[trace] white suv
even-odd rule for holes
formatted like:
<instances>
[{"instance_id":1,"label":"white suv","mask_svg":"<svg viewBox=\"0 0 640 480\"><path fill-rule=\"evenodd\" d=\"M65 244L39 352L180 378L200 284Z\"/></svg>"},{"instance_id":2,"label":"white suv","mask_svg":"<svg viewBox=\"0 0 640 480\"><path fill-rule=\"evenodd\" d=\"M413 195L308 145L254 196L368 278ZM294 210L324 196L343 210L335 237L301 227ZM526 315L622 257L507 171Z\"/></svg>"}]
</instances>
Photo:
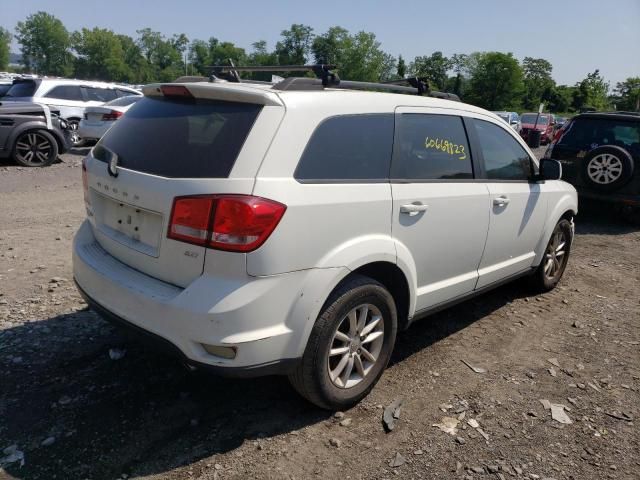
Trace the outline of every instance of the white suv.
<instances>
[{"instance_id":1,"label":"white suv","mask_svg":"<svg viewBox=\"0 0 640 480\"><path fill-rule=\"evenodd\" d=\"M346 90L354 81L327 88L314 79L287 79L275 86L244 83L204 82L145 86L145 97L111 128L85 159L83 175L87 218L75 237L73 249L74 279L90 305L107 318L149 334L175 349L189 365L209 367L225 375L287 374L298 392L322 408L346 408L363 398L379 379L391 355L398 329L405 329L418 318L526 274L540 291L553 289L565 269L573 236L573 216L578 212L575 188L560 180L560 163L548 159L540 164L519 136L497 116L474 106L430 97Z\"/></svg>"},{"instance_id":2,"label":"white suv","mask_svg":"<svg viewBox=\"0 0 640 480\"><path fill-rule=\"evenodd\" d=\"M77 133L79 124L84 115L86 107L98 106L122 96L141 95L140 92L128 87L108 83L69 79L35 78L21 78L14 81L12 86L1 101L19 101L45 104L60 111L60 116L66 120L71 131L70 138L71 147L80 147L86 142Z\"/></svg>"}]
</instances>

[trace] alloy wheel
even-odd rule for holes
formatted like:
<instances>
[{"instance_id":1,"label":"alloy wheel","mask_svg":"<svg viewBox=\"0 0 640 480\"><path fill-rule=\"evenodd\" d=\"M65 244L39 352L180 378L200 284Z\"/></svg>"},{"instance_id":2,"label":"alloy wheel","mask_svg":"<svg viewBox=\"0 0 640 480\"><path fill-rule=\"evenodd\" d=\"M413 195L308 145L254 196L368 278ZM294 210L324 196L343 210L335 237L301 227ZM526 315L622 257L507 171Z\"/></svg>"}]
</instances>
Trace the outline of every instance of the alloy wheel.
<instances>
[{"instance_id":1,"label":"alloy wheel","mask_svg":"<svg viewBox=\"0 0 640 480\"><path fill-rule=\"evenodd\" d=\"M554 233L545 253L545 258L544 273L548 280L553 279L561 272L565 262L567 250L567 239L564 231L559 230Z\"/></svg>"},{"instance_id":2,"label":"alloy wheel","mask_svg":"<svg viewBox=\"0 0 640 480\"><path fill-rule=\"evenodd\" d=\"M68 121L68 127L70 131L69 138L70 142L74 147L79 146L83 143L83 139L80 136L78 132L79 127L79 123L76 121Z\"/></svg>"},{"instance_id":3,"label":"alloy wheel","mask_svg":"<svg viewBox=\"0 0 640 480\"><path fill-rule=\"evenodd\" d=\"M33 166L40 166L47 163L52 153L53 147L48 139L42 135L36 132L30 132L22 135L18 140L15 147L17 159L23 164Z\"/></svg>"},{"instance_id":4,"label":"alloy wheel","mask_svg":"<svg viewBox=\"0 0 640 480\"><path fill-rule=\"evenodd\" d=\"M607 153L603 153L593 157L587 166L587 172L590 179L594 182L601 185L607 185L616 181L621 177L623 169L622 161L614 155Z\"/></svg>"},{"instance_id":5,"label":"alloy wheel","mask_svg":"<svg viewBox=\"0 0 640 480\"><path fill-rule=\"evenodd\" d=\"M336 387L346 389L359 384L372 370L380 357L384 340L384 321L380 310L372 304L363 304L354 308L342 318L337 327L332 340L327 359L327 367L330 380Z\"/></svg>"}]
</instances>

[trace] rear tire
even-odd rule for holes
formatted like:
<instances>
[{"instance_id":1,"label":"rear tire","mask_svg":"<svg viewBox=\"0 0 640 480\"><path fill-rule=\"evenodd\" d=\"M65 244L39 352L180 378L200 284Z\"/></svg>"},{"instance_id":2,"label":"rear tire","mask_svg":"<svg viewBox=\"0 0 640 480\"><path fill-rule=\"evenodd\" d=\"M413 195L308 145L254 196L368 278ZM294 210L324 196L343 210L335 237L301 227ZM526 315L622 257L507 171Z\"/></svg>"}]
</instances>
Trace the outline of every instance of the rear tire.
<instances>
[{"instance_id":1,"label":"rear tire","mask_svg":"<svg viewBox=\"0 0 640 480\"><path fill-rule=\"evenodd\" d=\"M570 222L565 219L561 219L557 224L551 236L540 264L534 273L530 278L530 285L536 292L541 293L547 292L556 287L562 277L568 261L572 239L572 230Z\"/></svg>"},{"instance_id":2,"label":"rear tire","mask_svg":"<svg viewBox=\"0 0 640 480\"><path fill-rule=\"evenodd\" d=\"M337 288L326 302L313 328L303 356L295 371L289 375L289 380L296 391L312 403L324 409L339 410L351 407L367 395L376 384L387 365L394 347L397 330L397 312L394 299L385 287L373 279L360 275L354 275Z\"/></svg>"}]
</instances>

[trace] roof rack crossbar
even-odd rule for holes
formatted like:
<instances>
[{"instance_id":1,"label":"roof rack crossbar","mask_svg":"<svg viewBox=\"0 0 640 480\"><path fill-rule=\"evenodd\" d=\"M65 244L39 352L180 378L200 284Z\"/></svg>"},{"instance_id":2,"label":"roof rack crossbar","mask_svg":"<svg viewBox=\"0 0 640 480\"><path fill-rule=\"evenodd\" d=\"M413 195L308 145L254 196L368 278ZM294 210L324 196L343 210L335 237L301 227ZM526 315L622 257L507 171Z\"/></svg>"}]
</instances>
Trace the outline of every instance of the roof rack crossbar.
<instances>
[{"instance_id":1,"label":"roof rack crossbar","mask_svg":"<svg viewBox=\"0 0 640 480\"><path fill-rule=\"evenodd\" d=\"M210 81L226 80L232 82L242 82L239 72L312 72L316 75L316 79L305 77L289 77L275 84L272 88L280 91L303 90L320 90L326 87L338 89L359 90L369 90L399 93L423 95L439 98L460 101L459 97L454 94L430 90L428 80L424 78L412 77L385 82L342 81L334 71L337 68L333 65L318 64L314 65L235 66L230 58L229 65L215 65L210 67L211 73ZM249 80L243 82L255 82Z\"/></svg>"}]
</instances>

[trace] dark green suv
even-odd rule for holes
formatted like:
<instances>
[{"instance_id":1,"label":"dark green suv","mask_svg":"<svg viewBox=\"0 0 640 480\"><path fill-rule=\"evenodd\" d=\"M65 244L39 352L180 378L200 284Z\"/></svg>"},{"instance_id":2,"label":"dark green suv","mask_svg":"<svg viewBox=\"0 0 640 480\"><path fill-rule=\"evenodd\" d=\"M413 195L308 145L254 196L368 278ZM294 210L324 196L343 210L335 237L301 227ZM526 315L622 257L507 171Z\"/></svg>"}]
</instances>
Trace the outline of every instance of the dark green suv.
<instances>
[{"instance_id":1,"label":"dark green suv","mask_svg":"<svg viewBox=\"0 0 640 480\"><path fill-rule=\"evenodd\" d=\"M564 125L546 151L545 158L552 158L561 162L563 169L562 179L574 185L581 197L613 202L640 213L640 113L624 112L615 113L588 113L577 115Z\"/></svg>"}]
</instances>

